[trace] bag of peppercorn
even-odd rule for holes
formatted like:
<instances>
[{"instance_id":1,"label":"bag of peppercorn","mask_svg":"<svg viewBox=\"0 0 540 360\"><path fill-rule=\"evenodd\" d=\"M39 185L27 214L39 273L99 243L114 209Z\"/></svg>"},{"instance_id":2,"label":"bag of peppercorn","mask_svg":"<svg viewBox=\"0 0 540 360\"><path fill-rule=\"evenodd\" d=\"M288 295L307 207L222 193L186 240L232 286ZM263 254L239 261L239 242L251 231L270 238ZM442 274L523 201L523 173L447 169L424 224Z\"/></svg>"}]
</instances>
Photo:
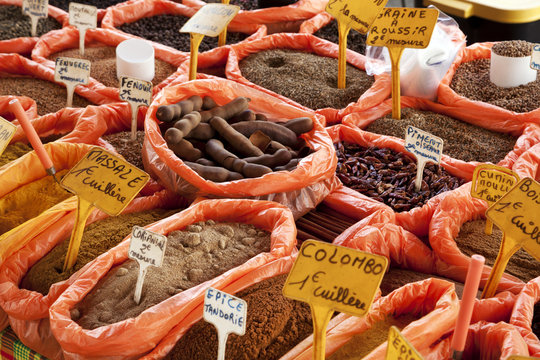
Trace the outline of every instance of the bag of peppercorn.
<instances>
[{"instance_id":1,"label":"bag of peppercorn","mask_svg":"<svg viewBox=\"0 0 540 360\"><path fill-rule=\"evenodd\" d=\"M523 337L527 344L530 356L540 357L540 342L539 338L540 332L539 326L540 308L539 302L540 298L540 277L530 280L523 288L516 299L509 323L515 326Z\"/></svg>"}]
</instances>

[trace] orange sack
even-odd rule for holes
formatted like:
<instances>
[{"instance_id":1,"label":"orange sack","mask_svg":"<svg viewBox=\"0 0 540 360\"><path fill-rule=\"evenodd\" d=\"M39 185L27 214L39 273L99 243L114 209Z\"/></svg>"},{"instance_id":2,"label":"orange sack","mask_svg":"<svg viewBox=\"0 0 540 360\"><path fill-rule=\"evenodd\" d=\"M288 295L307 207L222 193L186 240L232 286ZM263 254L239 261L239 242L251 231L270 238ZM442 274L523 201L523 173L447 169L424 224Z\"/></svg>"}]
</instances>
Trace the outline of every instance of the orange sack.
<instances>
[{"instance_id":1,"label":"orange sack","mask_svg":"<svg viewBox=\"0 0 540 360\"><path fill-rule=\"evenodd\" d=\"M529 352L529 356L540 357L540 341L539 339L532 330L533 318L535 311L535 306L540 299L540 277L530 280L523 288L516 299L509 323L515 326L523 337L528 347Z\"/></svg>"},{"instance_id":2,"label":"orange sack","mask_svg":"<svg viewBox=\"0 0 540 360\"><path fill-rule=\"evenodd\" d=\"M205 200L197 203L185 210L147 227L151 231L166 235L175 230L179 230L190 224L210 219L218 222L223 221L248 223L271 233L271 252L260 253L243 264L230 270L215 278L181 292L143 311L139 316L91 330L85 330L71 319L70 310L81 301L103 276L113 267L128 260L129 237L119 245L94 260L79 277L58 299L49 310L51 330L63 349L65 359L101 359L105 358L124 359L139 357L151 350L202 301L206 287L224 288L241 277L272 261L289 255L295 250L296 240L296 230L290 210L279 204L267 201L222 199L224 200Z\"/></svg>"},{"instance_id":3,"label":"orange sack","mask_svg":"<svg viewBox=\"0 0 540 360\"><path fill-rule=\"evenodd\" d=\"M204 196L208 197L247 198L276 201L288 207L297 218L313 208L338 186L339 182L335 176L336 159L334 149L330 139L322 125L324 121L321 116L292 106L255 89L231 81L214 78L216 79L196 80L168 87L158 94L147 113L145 124L145 142L143 148L143 160L150 175L167 188L187 197ZM261 177L218 183L206 180L186 165L168 148L159 128L155 115L157 108L161 105L175 103L193 95L210 96L219 104L224 104L241 95L250 98L249 108L256 112L265 114L270 119L290 119L307 116L314 119L314 130L302 135L306 142L315 152L304 158L293 171L279 171L266 174Z\"/></svg>"},{"instance_id":4,"label":"orange sack","mask_svg":"<svg viewBox=\"0 0 540 360\"><path fill-rule=\"evenodd\" d=\"M390 96L391 88L390 77L386 74L375 76L375 81L365 93L359 95L358 100L342 109L329 108L319 109L310 109L284 96L255 84L246 79L242 74L239 65L240 61L252 54L271 49L289 49L309 52L323 57L338 58L338 45L309 34L277 33L251 42L231 45L232 49L226 71L227 78L236 81L267 93L290 104L305 110L313 111L324 116L329 124L340 122L343 117L352 111L359 111L370 108L381 103ZM347 50L346 58L347 63L361 70L365 70L366 56Z\"/></svg>"},{"instance_id":5,"label":"orange sack","mask_svg":"<svg viewBox=\"0 0 540 360\"><path fill-rule=\"evenodd\" d=\"M4 95L0 97L0 116L14 124L18 124L18 121L10 110L8 104L12 99L16 98L19 102L23 108L29 119L33 119L38 116L37 113L37 106L34 100L28 97L24 96L16 96Z\"/></svg>"}]
</instances>

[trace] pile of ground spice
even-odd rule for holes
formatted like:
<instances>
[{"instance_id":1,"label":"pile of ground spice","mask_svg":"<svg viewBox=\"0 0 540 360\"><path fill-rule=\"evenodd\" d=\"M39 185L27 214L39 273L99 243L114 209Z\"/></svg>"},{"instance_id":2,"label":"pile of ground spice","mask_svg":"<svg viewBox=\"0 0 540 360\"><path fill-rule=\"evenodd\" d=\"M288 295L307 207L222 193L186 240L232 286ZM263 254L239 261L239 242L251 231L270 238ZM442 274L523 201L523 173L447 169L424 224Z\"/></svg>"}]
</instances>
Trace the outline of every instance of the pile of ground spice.
<instances>
[{"instance_id":1,"label":"pile of ground spice","mask_svg":"<svg viewBox=\"0 0 540 360\"><path fill-rule=\"evenodd\" d=\"M1 235L30 219L35 217L56 204L72 196L72 194L63 189L51 176L47 176L40 179L17 188L0 199L0 235ZM56 173L57 178L60 179L68 170L63 170Z\"/></svg>"},{"instance_id":2,"label":"pile of ground spice","mask_svg":"<svg viewBox=\"0 0 540 360\"><path fill-rule=\"evenodd\" d=\"M135 213L123 214L92 223L86 227L81 242L76 263L73 268L63 272L63 265L67 254L70 238L66 239L51 250L50 252L31 267L23 279L20 286L22 288L38 292L44 295L48 294L51 285L67 279L86 264L105 252L118 244L127 236L131 234L133 226L138 226L143 227L174 214L177 210L154 209Z\"/></svg>"},{"instance_id":3,"label":"pile of ground spice","mask_svg":"<svg viewBox=\"0 0 540 360\"><path fill-rule=\"evenodd\" d=\"M416 316L408 314L404 314L399 316L388 315L382 320L375 322L372 327L361 333L353 336L349 341L330 356L329 355L328 360L360 360L388 339L388 334L391 326L395 326L400 330L419 318Z\"/></svg>"},{"instance_id":4,"label":"pile of ground spice","mask_svg":"<svg viewBox=\"0 0 540 360\"><path fill-rule=\"evenodd\" d=\"M465 161L491 162L495 164L502 160L513 148L517 139L510 135L489 130L440 114L408 108L403 108L401 114L401 120L394 120L390 114L371 123L365 130L374 133L392 136L404 139L406 130L409 125L419 128L443 139L443 153L451 157Z\"/></svg>"},{"instance_id":5,"label":"pile of ground spice","mask_svg":"<svg viewBox=\"0 0 540 360\"><path fill-rule=\"evenodd\" d=\"M184 52L190 52L190 33L180 33L179 30L190 18L186 16L167 14L162 14L149 17L144 17L131 23L124 24L118 27L119 30L171 47ZM199 48L199 52L208 51L218 46L218 37L213 37L205 36L201 42ZM237 32L227 32L227 44L234 44L245 39L250 35Z\"/></svg>"},{"instance_id":6,"label":"pile of ground spice","mask_svg":"<svg viewBox=\"0 0 540 360\"><path fill-rule=\"evenodd\" d=\"M72 311L71 316L81 326L86 329L93 329L137 316L148 308L178 293L209 280L245 262L257 254L270 251L270 232L258 229L251 224L229 223L216 223L212 219L187 226L184 230L171 232L168 237L163 264L161 267L149 267L144 281L140 303L136 304L133 297L139 270L137 261L129 260L111 269L90 292Z\"/></svg>"},{"instance_id":7,"label":"pile of ground spice","mask_svg":"<svg viewBox=\"0 0 540 360\"><path fill-rule=\"evenodd\" d=\"M491 235L485 235L485 220L477 220L464 223L461 227L458 235L455 240L458 247L464 254L471 256L474 254L479 254L485 257L486 265L492 266L496 260L503 234L503 232L494 225L493 230ZM504 271L526 282L536 277L540 276L540 268L537 261L523 249L520 249L511 257Z\"/></svg>"},{"instance_id":8,"label":"pile of ground spice","mask_svg":"<svg viewBox=\"0 0 540 360\"><path fill-rule=\"evenodd\" d=\"M242 75L249 81L267 89L291 99L311 109L334 108L338 109L345 108L349 103L358 101L362 94L372 86L374 79L363 71L348 64L346 72L346 89L337 88L338 66L338 59L321 56L312 53L287 49L271 49L252 54L242 60L239 65Z\"/></svg>"},{"instance_id":9,"label":"pile of ground spice","mask_svg":"<svg viewBox=\"0 0 540 360\"><path fill-rule=\"evenodd\" d=\"M17 159L27 153L33 150L30 146L22 142L19 142L8 145L2 154L0 154L0 167L8 163Z\"/></svg>"},{"instance_id":10,"label":"pile of ground spice","mask_svg":"<svg viewBox=\"0 0 540 360\"><path fill-rule=\"evenodd\" d=\"M31 21L29 16L23 15L21 6L1 5L0 8L0 40L6 40L21 37L31 37ZM40 36L52 30L59 29L63 26L54 18L50 17L39 19L38 23L36 36Z\"/></svg>"},{"instance_id":11,"label":"pile of ground spice","mask_svg":"<svg viewBox=\"0 0 540 360\"><path fill-rule=\"evenodd\" d=\"M313 329L310 309L308 303L287 299L282 294L282 290L287 274L283 274L260 282L234 295L246 301L248 310L245 335L239 336L232 334L228 336L225 359L236 360L240 359L251 360L258 359L271 360L280 358L301 341L312 333ZM181 338L165 358L170 360L217 359L217 335L214 325L201 320L190 328L188 332Z\"/></svg>"},{"instance_id":12,"label":"pile of ground spice","mask_svg":"<svg viewBox=\"0 0 540 360\"><path fill-rule=\"evenodd\" d=\"M539 338L540 338L540 302L537 302L534 307L534 312L531 327L534 334Z\"/></svg>"},{"instance_id":13,"label":"pile of ground spice","mask_svg":"<svg viewBox=\"0 0 540 360\"><path fill-rule=\"evenodd\" d=\"M538 75L536 80L527 84L516 87L506 88L499 87L490 81L490 59L479 59L461 64L456 70L451 82L450 87L458 94L475 101L480 101L501 107L502 108L520 113L532 111L540 108L540 98L538 95L540 92L540 78Z\"/></svg>"},{"instance_id":14,"label":"pile of ground spice","mask_svg":"<svg viewBox=\"0 0 540 360\"><path fill-rule=\"evenodd\" d=\"M351 28L347 37L347 49L352 50L361 54L365 54L366 48L366 40L367 36ZM331 22L314 33L315 36L325 39L339 45L339 34L338 29L337 22L334 18Z\"/></svg>"},{"instance_id":15,"label":"pile of ground spice","mask_svg":"<svg viewBox=\"0 0 540 360\"><path fill-rule=\"evenodd\" d=\"M534 44L523 40L515 40L511 41L503 41L495 43L492 48L492 52L500 56L511 57L523 57L530 56L533 48Z\"/></svg>"},{"instance_id":16,"label":"pile of ground spice","mask_svg":"<svg viewBox=\"0 0 540 360\"><path fill-rule=\"evenodd\" d=\"M56 112L66 107L67 95L67 91L65 87L55 83L40 79L24 76L18 76L16 77L0 77L0 95L5 95L26 96L32 98L37 104L38 115L43 115ZM73 107L85 107L93 103L75 93L73 99Z\"/></svg>"},{"instance_id":17,"label":"pile of ground spice","mask_svg":"<svg viewBox=\"0 0 540 360\"><path fill-rule=\"evenodd\" d=\"M103 139L111 144L122 157L127 161L140 169L144 170L142 158L142 149L144 138L144 131L139 130L137 133L137 137L135 141L131 141L131 131L120 132L108 135L102 136Z\"/></svg>"},{"instance_id":18,"label":"pile of ground spice","mask_svg":"<svg viewBox=\"0 0 540 360\"><path fill-rule=\"evenodd\" d=\"M116 66L116 47L96 46L94 47L85 47L84 56L81 56L78 48L67 50L52 54L49 59L53 61L58 57L82 58L91 61L91 77L108 87L119 87L119 81L117 77ZM155 58L155 75L151 83L155 86L162 82L170 75L176 71L176 67L162 60Z\"/></svg>"}]
</instances>

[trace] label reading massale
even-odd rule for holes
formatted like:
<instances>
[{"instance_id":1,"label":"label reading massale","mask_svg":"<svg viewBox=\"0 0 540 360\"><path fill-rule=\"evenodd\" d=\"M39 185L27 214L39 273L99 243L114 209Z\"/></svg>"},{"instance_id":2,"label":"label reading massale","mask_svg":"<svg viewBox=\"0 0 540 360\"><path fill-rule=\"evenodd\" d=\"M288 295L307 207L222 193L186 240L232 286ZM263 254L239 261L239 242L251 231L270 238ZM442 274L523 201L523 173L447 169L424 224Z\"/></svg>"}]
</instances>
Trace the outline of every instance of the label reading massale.
<instances>
[{"instance_id":1,"label":"label reading massale","mask_svg":"<svg viewBox=\"0 0 540 360\"><path fill-rule=\"evenodd\" d=\"M491 204L497 201L509 191L519 180L519 176L509 169L491 164L483 164L476 167L473 173L471 192L472 196L486 201Z\"/></svg>"},{"instance_id":2,"label":"label reading massale","mask_svg":"<svg viewBox=\"0 0 540 360\"><path fill-rule=\"evenodd\" d=\"M315 305L323 306L338 311L358 316L365 314L369 309L387 268L388 261L386 257L372 254L353 249L312 240L308 240L303 243L297 258L283 288L283 294L288 297Z\"/></svg>"},{"instance_id":3,"label":"label reading massale","mask_svg":"<svg viewBox=\"0 0 540 360\"><path fill-rule=\"evenodd\" d=\"M385 360L419 360L424 359L418 352L408 341L400 332L398 328L394 326L390 327L387 345L387 350Z\"/></svg>"},{"instance_id":4,"label":"label reading massale","mask_svg":"<svg viewBox=\"0 0 540 360\"><path fill-rule=\"evenodd\" d=\"M368 29L372 24L380 11L385 7L388 0L369 0L365 1L351 0L329 0L325 10L341 23L348 24L350 27L363 34L367 33Z\"/></svg>"},{"instance_id":5,"label":"label reading massale","mask_svg":"<svg viewBox=\"0 0 540 360\"><path fill-rule=\"evenodd\" d=\"M14 135L16 131L17 127L11 123L0 116L0 156L1 156L10 142Z\"/></svg>"},{"instance_id":6,"label":"label reading massale","mask_svg":"<svg viewBox=\"0 0 540 360\"><path fill-rule=\"evenodd\" d=\"M424 48L428 46L431 38L432 33L438 17L438 9L412 8L389 8L381 10L371 27L367 40L367 45L390 47L419 48Z\"/></svg>"},{"instance_id":7,"label":"label reading massale","mask_svg":"<svg viewBox=\"0 0 540 360\"><path fill-rule=\"evenodd\" d=\"M81 198L89 202L111 216L119 214L139 192L149 180L149 175L143 171L119 157L111 153L100 147L95 146L65 175L61 182L64 187L75 193Z\"/></svg>"},{"instance_id":8,"label":"label reading massale","mask_svg":"<svg viewBox=\"0 0 540 360\"><path fill-rule=\"evenodd\" d=\"M417 159L422 159L425 161L429 161L438 164L440 163L443 147L443 141L442 139L422 130L412 126L408 126L406 130L405 139L405 149L415 155Z\"/></svg>"},{"instance_id":9,"label":"label reading massale","mask_svg":"<svg viewBox=\"0 0 540 360\"><path fill-rule=\"evenodd\" d=\"M530 178L524 178L518 183L496 203L489 207L486 213L487 218L504 231L505 236L511 238L525 249L538 260L540 260L540 184Z\"/></svg>"},{"instance_id":10,"label":"label reading massale","mask_svg":"<svg viewBox=\"0 0 540 360\"><path fill-rule=\"evenodd\" d=\"M151 102L152 92L153 87L151 82L146 81L127 77L121 77L119 95L121 100L127 101L133 104L138 105L142 105L149 106Z\"/></svg>"},{"instance_id":11,"label":"label reading massale","mask_svg":"<svg viewBox=\"0 0 540 360\"><path fill-rule=\"evenodd\" d=\"M535 70L540 70L540 44L535 44L532 51L531 56L531 60L530 67Z\"/></svg>"},{"instance_id":12,"label":"label reading massale","mask_svg":"<svg viewBox=\"0 0 540 360\"><path fill-rule=\"evenodd\" d=\"M97 28L97 7L89 5L80 4L75 2L69 2L69 24L78 27L83 27L88 29Z\"/></svg>"},{"instance_id":13,"label":"label reading massale","mask_svg":"<svg viewBox=\"0 0 540 360\"><path fill-rule=\"evenodd\" d=\"M55 73L54 77L55 81L74 86L79 85L84 85L88 84L89 77L90 73L91 62L88 60L64 57L58 57L55 61Z\"/></svg>"},{"instance_id":14,"label":"label reading massale","mask_svg":"<svg viewBox=\"0 0 540 360\"><path fill-rule=\"evenodd\" d=\"M48 16L48 0L22 0L22 8L23 14L34 17L39 18L44 18Z\"/></svg>"},{"instance_id":15,"label":"label reading massale","mask_svg":"<svg viewBox=\"0 0 540 360\"><path fill-rule=\"evenodd\" d=\"M218 36L226 27L239 11L240 7L235 5L221 4L214 4L210 3L205 5L194 15L186 22L180 30L183 33L196 33L212 37Z\"/></svg>"}]
</instances>

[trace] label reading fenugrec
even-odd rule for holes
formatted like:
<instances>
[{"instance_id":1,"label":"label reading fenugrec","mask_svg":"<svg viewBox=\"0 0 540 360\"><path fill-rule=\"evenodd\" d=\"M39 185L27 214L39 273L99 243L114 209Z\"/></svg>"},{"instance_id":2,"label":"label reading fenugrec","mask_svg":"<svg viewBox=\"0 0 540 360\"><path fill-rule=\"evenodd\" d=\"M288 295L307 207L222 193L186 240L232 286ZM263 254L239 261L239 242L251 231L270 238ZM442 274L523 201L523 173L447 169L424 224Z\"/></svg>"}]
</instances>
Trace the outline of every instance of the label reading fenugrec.
<instances>
[{"instance_id":1,"label":"label reading fenugrec","mask_svg":"<svg viewBox=\"0 0 540 360\"><path fill-rule=\"evenodd\" d=\"M54 77L55 81L64 83L66 86L70 85L74 86L79 85L84 85L88 84L91 66L91 62L88 60L74 58L62 57L58 57L55 61L55 75Z\"/></svg>"}]
</instances>

